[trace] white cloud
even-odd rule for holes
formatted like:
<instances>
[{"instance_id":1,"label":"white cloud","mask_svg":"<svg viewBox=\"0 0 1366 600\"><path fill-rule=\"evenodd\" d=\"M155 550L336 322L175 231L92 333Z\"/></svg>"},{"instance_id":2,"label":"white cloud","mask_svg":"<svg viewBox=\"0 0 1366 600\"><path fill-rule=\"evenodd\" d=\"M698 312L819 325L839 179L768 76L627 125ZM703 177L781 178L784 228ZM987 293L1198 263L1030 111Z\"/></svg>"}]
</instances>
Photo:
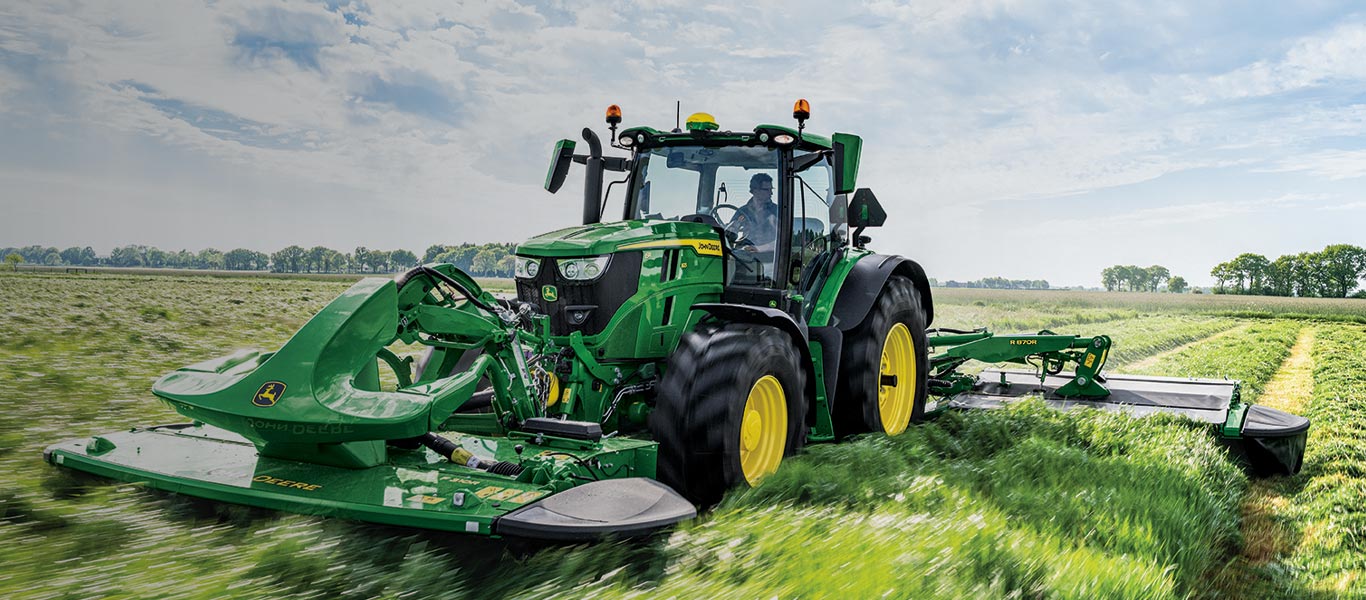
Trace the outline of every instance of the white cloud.
<instances>
[{"instance_id":1,"label":"white cloud","mask_svg":"<svg viewBox=\"0 0 1366 600\"><path fill-rule=\"evenodd\" d=\"M1366 176L1366 150L1326 150L1290 157L1282 160L1274 167L1264 169L1265 172L1302 172L1332 180L1352 179Z\"/></svg>"},{"instance_id":2,"label":"white cloud","mask_svg":"<svg viewBox=\"0 0 1366 600\"><path fill-rule=\"evenodd\" d=\"M1324 149L1366 127L1363 78L1363 26L1345 19L1320 31L1294 31L1238 54L1224 41L1241 33L1219 19L1221 10L1174 2L1075 5L1053 0L877 1L836 11L829 3L767 1L753 7L668 0L603 7L558 1L539 8L508 0L466 3L430 0L390 3L347 3L334 11L319 3L236 0L201 5L126 3L86 6L33 3L0 7L0 53L42 59L42 71L26 72L0 54L0 125L42 123L61 135L106 139L118 147L152 146L201 159L198 169L227 171L262 189L337 190L391 209L390 220L337 227L337 247L378 235L418 245L466 239L516 239L575 219L577 200L570 192L554 198L538 190L551 143L588 125L601 128L602 108L613 102L625 108L627 124L673 125L675 98L687 112L708 110L727 128L785 120L793 99L806 96L814 106L813 131L853 131L866 137L862 182L875 188L892 213L969 220L1030 201L1094 194L1203 169L1240 168L1338 181L1366 174L1360 151ZM1188 193L1182 206L1098 207L1097 213L1124 215L1099 226L1212 222L1223 216L1275 211L1276 204L1250 205L1203 193ZM946 226L912 236L889 236L887 249L911 254L959 235ZM100 176L72 168L64 195L100 188ZM320 214L335 210L328 197L297 194L287 200ZM1311 87L1317 95L1289 104L1263 101L1264 95ZM212 173L192 172L174 194L192 198L193 180L213 181ZM35 89L61 89L69 106L51 106ZM228 202L232 192L204 182L205 196ZM57 184L25 180L28 190ZM159 157L139 154L153 171ZM148 194L174 193L148 183ZM24 232L0 229L6 239Z\"/></svg>"},{"instance_id":3,"label":"white cloud","mask_svg":"<svg viewBox=\"0 0 1366 600\"><path fill-rule=\"evenodd\" d=\"M1279 59L1271 61L1259 61L1226 74L1204 80L1192 80L1192 89L1188 98L1197 102L1205 102L1215 99L1243 98L1271 95L1319 85L1338 80L1366 81L1366 23L1348 23L1320 34L1305 37L1299 40Z\"/></svg>"}]
</instances>

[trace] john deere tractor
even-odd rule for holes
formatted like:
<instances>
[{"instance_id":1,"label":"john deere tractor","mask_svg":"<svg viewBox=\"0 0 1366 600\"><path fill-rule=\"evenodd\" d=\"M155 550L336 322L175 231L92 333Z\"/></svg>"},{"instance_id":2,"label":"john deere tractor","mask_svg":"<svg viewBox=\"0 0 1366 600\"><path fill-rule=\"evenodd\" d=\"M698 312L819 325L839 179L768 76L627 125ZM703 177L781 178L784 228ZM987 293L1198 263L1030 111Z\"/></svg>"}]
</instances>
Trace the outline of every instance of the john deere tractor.
<instances>
[{"instance_id":1,"label":"john deere tractor","mask_svg":"<svg viewBox=\"0 0 1366 600\"><path fill-rule=\"evenodd\" d=\"M614 106L607 113L616 148L630 152L630 157L604 157L597 136L585 128L586 153L576 155L577 143L563 139L557 146L545 187L557 191L573 161L586 165L583 225L534 237L516 249L518 299L549 318L551 335L569 348L553 373L566 395L550 400L550 413L658 441L656 477L697 503L711 503L731 486L755 484L805 444L870 430L897 434L923 415L926 398L926 326L933 315L927 277L915 261L866 251L865 228L882 225L886 215L870 190L855 188L862 140L853 135L816 136L803 130L810 106L803 100L794 109L795 126L763 125L740 131L721 130L710 114L696 113L672 132L637 126L617 132L621 112ZM622 173L623 212L609 223L602 222L600 184L607 171Z\"/></svg>"},{"instance_id":2,"label":"john deere tractor","mask_svg":"<svg viewBox=\"0 0 1366 600\"><path fill-rule=\"evenodd\" d=\"M692 517L732 487L756 485L805 445L870 431L896 435L927 414L927 391L941 399L930 407L993 408L1030 394L1057 404L1177 412L1208 421L1252 458L1285 470L1297 470L1308 423L1276 411L1240 403L1237 383L1127 378L1112 396L1102 373L1110 338L1051 334L996 336L986 331L926 330L934 317L930 289L922 267L907 258L870 252L865 229L883 225L886 215L871 191L857 186L862 139L851 134L814 135L804 130L811 108L803 99L793 109L794 124L723 130L704 112L669 130L621 126L620 109L607 111L612 157L591 129L555 146L545 188L557 192L575 163L584 166L583 223L527 240L516 249L516 298L497 298L451 264L425 264L394 279L365 278L328 305L276 352L247 350L175 370L153 384L153 394L192 421L68 440L45 450L51 463L194 496L263 507L476 534L566 540L645 533ZM999 383L955 371L970 359L1038 365L1039 377L1001 373ZM624 198L621 214L603 220L604 197ZM414 346L422 346L421 359L399 358ZM1076 377L1057 377L1065 365L1076 363ZM607 172L618 178L602 193ZM947 349L930 358L927 345Z\"/></svg>"}]
</instances>

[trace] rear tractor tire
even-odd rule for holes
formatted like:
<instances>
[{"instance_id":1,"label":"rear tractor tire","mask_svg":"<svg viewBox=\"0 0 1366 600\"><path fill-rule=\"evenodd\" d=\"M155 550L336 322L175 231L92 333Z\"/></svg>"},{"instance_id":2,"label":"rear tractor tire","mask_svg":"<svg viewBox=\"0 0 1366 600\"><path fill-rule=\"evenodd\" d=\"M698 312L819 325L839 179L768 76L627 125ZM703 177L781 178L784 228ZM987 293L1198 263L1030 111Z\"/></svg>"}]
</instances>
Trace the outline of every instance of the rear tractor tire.
<instances>
[{"instance_id":1,"label":"rear tractor tire","mask_svg":"<svg viewBox=\"0 0 1366 600\"><path fill-rule=\"evenodd\" d=\"M840 368L840 377L835 407L837 430L843 435L872 431L894 436L902 434L910 423L920 421L923 417L927 396L928 353L923 310L918 292L909 279L895 275L890 277L864 321L846 335Z\"/></svg>"},{"instance_id":2,"label":"rear tractor tire","mask_svg":"<svg viewBox=\"0 0 1366 600\"><path fill-rule=\"evenodd\" d=\"M658 445L657 478L700 506L712 506L720 500L726 490L735 486L752 486L778 469L783 457L794 455L805 441L805 375L800 366L801 355L786 334L771 326L745 324L707 326L684 335L669 360L656 397L656 407L650 417L650 429Z\"/></svg>"}]
</instances>

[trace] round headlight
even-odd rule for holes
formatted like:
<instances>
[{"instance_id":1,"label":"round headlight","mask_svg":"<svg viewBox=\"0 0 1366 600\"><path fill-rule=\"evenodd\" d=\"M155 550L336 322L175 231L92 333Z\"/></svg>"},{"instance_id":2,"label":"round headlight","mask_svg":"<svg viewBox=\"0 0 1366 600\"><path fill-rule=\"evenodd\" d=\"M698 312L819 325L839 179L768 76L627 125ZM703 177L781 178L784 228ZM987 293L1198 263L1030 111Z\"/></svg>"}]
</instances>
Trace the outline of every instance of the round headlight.
<instances>
[{"instance_id":1,"label":"round headlight","mask_svg":"<svg viewBox=\"0 0 1366 600\"><path fill-rule=\"evenodd\" d=\"M572 279L578 277L579 263L576 261L565 263L563 271L565 276Z\"/></svg>"},{"instance_id":2,"label":"round headlight","mask_svg":"<svg viewBox=\"0 0 1366 600\"><path fill-rule=\"evenodd\" d=\"M600 268L594 263L590 263L584 268L584 273L585 277L589 278L593 278L597 276L600 272Z\"/></svg>"},{"instance_id":3,"label":"round headlight","mask_svg":"<svg viewBox=\"0 0 1366 600\"><path fill-rule=\"evenodd\" d=\"M632 146L635 140L628 134L626 135L622 135L619 140L620 145L627 147Z\"/></svg>"},{"instance_id":4,"label":"round headlight","mask_svg":"<svg viewBox=\"0 0 1366 600\"><path fill-rule=\"evenodd\" d=\"M539 261L535 259L531 259L526 262L525 269L528 277L532 278L536 277L539 271Z\"/></svg>"},{"instance_id":5,"label":"round headlight","mask_svg":"<svg viewBox=\"0 0 1366 600\"><path fill-rule=\"evenodd\" d=\"M766 143L769 141L769 135L766 133L761 133L759 136L760 141Z\"/></svg>"}]
</instances>

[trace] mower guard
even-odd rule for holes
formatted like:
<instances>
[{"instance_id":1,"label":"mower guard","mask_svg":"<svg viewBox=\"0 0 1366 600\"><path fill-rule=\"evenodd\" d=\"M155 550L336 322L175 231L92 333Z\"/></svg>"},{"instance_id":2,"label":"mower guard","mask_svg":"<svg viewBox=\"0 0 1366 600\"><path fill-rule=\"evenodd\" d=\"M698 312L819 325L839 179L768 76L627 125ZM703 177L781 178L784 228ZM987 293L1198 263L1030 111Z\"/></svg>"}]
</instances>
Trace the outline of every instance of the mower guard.
<instances>
[{"instance_id":1,"label":"mower guard","mask_svg":"<svg viewBox=\"0 0 1366 600\"><path fill-rule=\"evenodd\" d=\"M1110 395L1099 397L1063 397L1057 391L1072 381L1073 377L1048 375L1042 383L1035 372L984 370L972 390L951 397L948 407L962 409L997 409L1027 397L1040 397L1048 407L1064 410L1085 407L1144 416L1161 413L1178 415L1211 425L1217 430L1220 441L1259 475L1298 473L1301 466L1310 423L1308 419L1263 406L1244 403L1239 398L1239 381L1226 380L1151 376L1109 375L1103 379Z\"/></svg>"},{"instance_id":2,"label":"mower guard","mask_svg":"<svg viewBox=\"0 0 1366 600\"><path fill-rule=\"evenodd\" d=\"M58 443L44 450L45 459L52 464L185 495L276 510L354 519L382 524L458 532L559 541L588 541L611 535L627 537L646 534L697 516L693 505L664 484L638 477L605 479L558 491L549 486L520 481L454 464L425 448L392 452L387 464L361 469L330 466L259 456L253 443L236 434L212 426L192 423L144 428ZM464 437L467 446L494 446L507 439Z\"/></svg>"}]
</instances>

